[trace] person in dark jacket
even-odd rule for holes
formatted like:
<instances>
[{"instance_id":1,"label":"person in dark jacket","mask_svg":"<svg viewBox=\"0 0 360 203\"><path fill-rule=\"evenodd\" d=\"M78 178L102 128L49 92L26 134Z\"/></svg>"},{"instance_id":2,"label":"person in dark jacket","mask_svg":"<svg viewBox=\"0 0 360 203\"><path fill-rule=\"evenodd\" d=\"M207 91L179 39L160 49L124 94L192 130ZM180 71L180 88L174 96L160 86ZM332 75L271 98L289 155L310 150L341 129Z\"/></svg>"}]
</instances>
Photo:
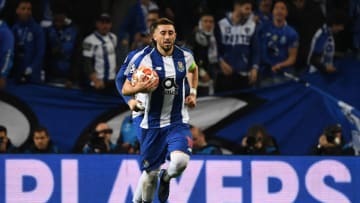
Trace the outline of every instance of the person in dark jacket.
<instances>
[{"instance_id":1,"label":"person in dark jacket","mask_svg":"<svg viewBox=\"0 0 360 203\"><path fill-rule=\"evenodd\" d=\"M42 66L45 50L45 39L43 30L40 26L32 17L32 3L28 0L20 0L16 9L16 12L18 19L12 28L13 33L15 38L15 56L13 72L15 79L23 83L31 82L34 83L38 83L42 81Z\"/></svg>"}]
</instances>

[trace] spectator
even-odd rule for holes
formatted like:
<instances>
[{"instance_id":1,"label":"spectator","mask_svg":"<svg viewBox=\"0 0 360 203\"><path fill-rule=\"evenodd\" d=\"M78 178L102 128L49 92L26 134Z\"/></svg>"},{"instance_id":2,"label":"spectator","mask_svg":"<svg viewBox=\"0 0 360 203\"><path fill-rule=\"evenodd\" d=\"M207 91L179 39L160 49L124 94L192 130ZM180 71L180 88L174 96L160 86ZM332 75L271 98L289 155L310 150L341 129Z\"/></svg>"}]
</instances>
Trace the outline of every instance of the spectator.
<instances>
[{"instance_id":1,"label":"spectator","mask_svg":"<svg viewBox=\"0 0 360 203\"><path fill-rule=\"evenodd\" d=\"M133 119L131 115L125 117L121 125L120 134L117 144L120 152L131 154L139 154L139 142L137 137L139 132L139 126L134 126L137 124L133 123Z\"/></svg>"},{"instance_id":2,"label":"spectator","mask_svg":"<svg viewBox=\"0 0 360 203\"><path fill-rule=\"evenodd\" d=\"M271 11L272 5L272 0L258 0L258 9L253 13L255 14L254 19L257 24L270 23L272 22L272 15Z\"/></svg>"},{"instance_id":3,"label":"spectator","mask_svg":"<svg viewBox=\"0 0 360 203\"><path fill-rule=\"evenodd\" d=\"M213 145L207 143L206 138L203 132L198 128L194 126L191 126L190 128L192 135L193 147L193 154L210 155L221 155L222 153L221 148L217 146Z\"/></svg>"},{"instance_id":4,"label":"spectator","mask_svg":"<svg viewBox=\"0 0 360 203\"><path fill-rule=\"evenodd\" d=\"M214 30L215 24L213 15L205 12L201 15L198 26L194 33L191 36L187 43L188 47L192 50L194 54L195 60L199 68L199 79L198 94L199 96L208 95L213 93L213 83L217 75L217 72L219 68L218 57L218 52L216 39L214 34Z\"/></svg>"},{"instance_id":5,"label":"spectator","mask_svg":"<svg viewBox=\"0 0 360 203\"><path fill-rule=\"evenodd\" d=\"M266 86L275 84L284 81L284 77L283 77L278 74L282 71L288 71L293 72L292 68L295 64L297 56L298 44L299 37L296 31L290 26L286 22L286 18L288 14L287 6L286 2L282 0L279 0L275 2L273 9L273 22L265 25L262 29L262 42L261 42L263 46L262 50L263 62L264 68L263 66L261 86Z\"/></svg>"},{"instance_id":6,"label":"spectator","mask_svg":"<svg viewBox=\"0 0 360 203\"><path fill-rule=\"evenodd\" d=\"M242 140L242 142L238 152L240 154L261 155L273 155L278 154L280 153L275 138L268 134L266 130L263 126L259 125L254 125L248 129L248 131L246 135Z\"/></svg>"},{"instance_id":7,"label":"spectator","mask_svg":"<svg viewBox=\"0 0 360 203\"><path fill-rule=\"evenodd\" d=\"M320 135L318 144L314 150L313 149L313 154L316 155L353 155L355 154L351 143L345 144L345 142L342 135L342 128L340 124L333 124L335 125L330 125L325 128L323 133Z\"/></svg>"},{"instance_id":8,"label":"spectator","mask_svg":"<svg viewBox=\"0 0 360 203\"><path fill-rule=\"evenodd\" d=\"M14 38L12 33L5 21L4 22L0 16L0 18L0 90L4 88L6 84L7 77L11 69L13 64L14 46ZM0 0L0 15L4 6L6 1L4 0Z\"/></svg>"},{"instance_id":9,"label":"spectator","mask_svg":"<svg viewBox=\"0 0 360 203\"><path fill-rule=\"evenodd\" d=\"M57 146L54 145L48 132L47 128L43 127L39 127L35 129L32 134L32 141L29 147L27 147L24 151L24 153L35 154L45 154L56 153L60 153L60 151Z\"/></svg>"},{"instance_id":10,"label":"spectator","mask_svg":"<svg viewBox=\"0 0 360 203\"><path fill-rule=\"evenodd\" d=\"M344 30L344 23L341 16L337 15L332 15L334 16L329 17L326 24L325 24L320 28L318 30L315 34L312 41L311 46L310 52L308 58L308 65L310 65L310 72L315 72L317 69L323 73L333 73L337 70L334 64L335 44L334 35Z\"/></svg>"},{"instance_id":11,"label":"spectator","mask_svg":"<svg viewBox=\"0 0 360 203\"><path fill-rule=\"evenodd\" d=\"M136 3L130 8L124 20L121 24L120 29L118 33L118 38L120 43L120 47L123 49L129 49L132 44L133 43L136 36L141 35L141 33L146 33L147 29L146 27L145 20L147 10L144 6L143 8L142 1L144 0L140 0Z\"/></svg>"},{"instance_id":12,"label":"spectator","mask_svg":"<svg viewBox=\"0 0 360 203\"><path fill-rule=\"evenodd\" d=\"M13 145L11 141L7 135L7 128L4 126L0 125L0 153L15 153L17 152L17 148Z\"/></svg>"},{"instance_id":13,"label":"spectator","mask_svg":"<svg viewBox=\"0 0 360 203\"><path fill-rule=\"evenodd\" d=\"M93 33L86 37L83 43L83 49L84 65L85 73L90 80L90 86L97 90L103 90L108 93L115 91L115 84L114 82L117 70L116 58L117 38L114 34L110 32L112 25L110 17L107 13L103 13L97 18L96 23L96 29Z\"/></svg>"},{"instance_id":14,"label":"spectator","mask_svg":"<svg viewBox=\"0 0 360 203\"><path fill-rule=\"evenodd\" d=\"M257 28L256 24L253 20L252 13L252 0L235 0L233 11L224 18L218 22L219 31L217 39L220 57L219 63L221 70L217 79L216 84L215 91L219 92L251 87L249 86L255 83L257 79L260 47Z\"/></svg>"},{"instance_id":15,"label":"spectator","mask_svg":"<svg viewBox=\"0 0 360 203\"><path fill-rule=\"evenodd\" d=\"M134 40L130 48L132 50L133 50L145 47L146 45L150 45L152 41L152 39L150 33L150 27L152 23L156 22L160 17L159 11L157 10L151 10L147 12L146 21L146 23L147 31L142 33L136 33L134 37Z\"/></svg>"},{"instance_id":16,"label":"spectator","mask_svg":"<svg viewBox=\"0 0 360 203\"><path fill-rule=\"evenodd\" d=\"M46 29L47 48L46 67L45 69L46 73L46 82L51 83L49 84L59 85L67 87L72 87L77 81L79 72L78 69L78 63L77 65L76 60L78 45L78 39L79 37L77 28L72 24L72 20L68 18L64 12L58 12L53 15L53 20L52 25Z\"/></svg>"},{"instance_id":17,"label":"spectator","mask_svg":"<svg viewBox=\"0 0 360 203\"><path fill-rule=\"evenodd\" d=\"M84 146L83 151L83 153L112 153L116 150L117 146L111 142L111 138L113 131L108 125L108 124L102 122L98 124L97 125L95 129L90 135L88 143Z\"/></svg>"},{"instance_id":18,"label":"spectator","mask_svg":"<svg viewBox=\"0 0 360 203\"><path fill-rule=\"evenodd\" d=\"M299 44L297 57L296 64L295 68L298 73L302 73L305 69L307 64L306 65L306 60L308 56L310 49L311 40L318 28L322 26L325 22L325 11L323 13L319 3L314 2L314 0L291 0L288 8L288 12L287 23L291 26L296 30L299 35Z\"/></svg>"},{"instance_id":19,"label":"spectator","mask_svg":"<svg viewBox=\"0 0 360 203\"><path fill-rule=\"evenodd\" d=\"M357 59L360 60L360 0L351 0L350 3L350 16L352 24L352 28L353 40L353 46L355 53Z\"/></svg>"},{"instance_id":20,"label":"spectator","mask_svg":"<svg viewBox=\"0 0 360 203\"><path fill-rule=\"evenodd\" d=\"M13 33L15 37L15 55L14 66L13 70L15 79L20 82L25 83L29 82L33 82L37 83L42 82L42 65L44 56L45 48L45 39L44 35L43 30L35 21L32 17L32 3L28 0L19 0L16 10L18 20L12 28Z\"/></svg>"}]
</instances>

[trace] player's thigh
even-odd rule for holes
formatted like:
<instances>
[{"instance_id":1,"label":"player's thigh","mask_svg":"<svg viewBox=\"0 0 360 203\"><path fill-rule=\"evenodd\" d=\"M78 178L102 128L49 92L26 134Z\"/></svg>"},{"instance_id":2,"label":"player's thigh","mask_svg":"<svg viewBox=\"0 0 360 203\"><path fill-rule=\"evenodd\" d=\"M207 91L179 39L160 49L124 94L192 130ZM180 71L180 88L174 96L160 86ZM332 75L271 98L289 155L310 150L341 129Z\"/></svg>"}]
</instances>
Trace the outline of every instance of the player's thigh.
<instances>
[{"instance_id":1,"label":"player's thigh","mask_svg":"<svg viewBox=\"0 0 360 203\"><path fill-rule=\"evenodd\" d=\"M178 125L170 127L172 128L168 131L167 140L168 148L168 152L170 153L174 151L181 151L185 153L190 155L192 150L192 135L188 124L180 124Z\"/></svg>"},{"instance_id":2,"label":"player's thigh","mask_svg":"<svg viewBox=\"0 0 360 203\"><path fill-rule=\"evenodd\" d=\"M148 171L153 170L160 167L162 163L164 163L166 156L166 149L167 143L166 136L164 136L160 133L160 129L142 129L142 131L140 143L141 143L140 147L141 165L141 169L144 170Z\"/></svg>"}]
</instances>

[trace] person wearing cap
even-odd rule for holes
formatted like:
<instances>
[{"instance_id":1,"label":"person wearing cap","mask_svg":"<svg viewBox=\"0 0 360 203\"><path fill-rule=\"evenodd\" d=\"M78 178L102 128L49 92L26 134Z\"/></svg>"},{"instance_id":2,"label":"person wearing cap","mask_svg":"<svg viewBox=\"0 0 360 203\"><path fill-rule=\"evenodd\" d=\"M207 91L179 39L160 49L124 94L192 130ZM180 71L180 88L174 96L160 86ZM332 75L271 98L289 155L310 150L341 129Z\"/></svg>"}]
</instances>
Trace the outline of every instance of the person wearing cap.
<instances>
[{"instance_id":1,"label":"person wearing cap","mask_svg":"<svg viewBox=\"0 0 360 203\"><path fill-rule=\"evenodd\" d=\"M77 82L79 69L78 69L76 57L78 53L79 43L79 36L77 27L73 24L71 19L68 18L65 12L61 11L53 12L53 17L51 25L45 29L47 50L45 59L46 83L53 85L57 85L71 88Z\"/></svg>"},{"instance_id":2,"label":"person wearing cap","mask_svg":"<svg viewBox=\"0 0 360 203\"><path fill-rule=\"evenodd\" d=\"M83 42L83 48L82 50L84 71L86 75L90 81L90 86L97 90L103 90L111 92L115 89L115 85L114 81L116 76L117 69L116 60L117 38L115 34L111 33L112 24L110 15L106 13L102 13L96 20L96 30L85 38Z\"/></svg>"},{"instance_id":3,"label":"person wearing cap","mask_svg":"<svg viewBox=\"0 0 360 203\"><path fill-rule=\"evenodd\" d=\"M6 22L4 21L0 18L0 89L4 88L6 84L6 80L9 73L11 69L13 64L14 46L14 39L13 35ZM5 5L6 1L4 0L0 0L0 14Z\"/></svg>"}]
</instances>

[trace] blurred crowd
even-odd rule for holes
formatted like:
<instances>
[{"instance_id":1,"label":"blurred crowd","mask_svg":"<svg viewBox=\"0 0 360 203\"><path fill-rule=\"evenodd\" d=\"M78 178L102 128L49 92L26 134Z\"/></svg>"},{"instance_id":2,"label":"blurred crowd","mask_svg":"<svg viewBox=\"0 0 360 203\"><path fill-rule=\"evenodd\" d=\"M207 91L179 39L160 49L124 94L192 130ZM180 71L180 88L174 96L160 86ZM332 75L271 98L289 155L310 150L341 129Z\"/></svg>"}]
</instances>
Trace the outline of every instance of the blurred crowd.
<instances>
[{"instance_id":1,"label":"blurred crowd","mask_svg":"<svg viewBox=\"0 0 360 203\"><path fill-rule=\"evenodd\" d=\"M37 83L69 88L76 88L95 91L106 94L117 94L114 82L118 71L128 52L132 50L141 48L152 43L149 33L149 25L161 17L167 17L175 22L177 34L177 45L191 48L199 68L200 81L197 93L202 96L250 88L257 88L277 84L288 80L283 76L284 72L299 75L309 72L320 72L324 74L334 74L338 71L336 60L347 55L360 60L360 0L259 0L255 1L247 0L224 1L208 0L175 0L171 1L159 0L94 0L90 1L80 0L0 0L0 89L5 88L7 80L12 80L18 84ZM260 154L264 153L280 154L276 141L262 126L255 126L250 129L237 150L221 148L215 144L208 144L205 135L196 127L192 128L194 152L201 154ZM112 130L104 123L100 123L93 132L83 150L86 153L100 152L138 153L138 142L122 140L113 145L109 140ZM21 150L25 152L60 152L52 143L46 128L41 127L34 132L31 147ZM322 154L327 152L324 148L340 143L341 147L346 145L336 138L335 133L330 133L334 138L330 137L326 131L320 137L314 153ZM6 137L6 128L2 127L0 131L1 135L0 150L12 152L14 148ZM37 147L37 140L45 140L47 146Z\"/></svg>"}]
</instances>

